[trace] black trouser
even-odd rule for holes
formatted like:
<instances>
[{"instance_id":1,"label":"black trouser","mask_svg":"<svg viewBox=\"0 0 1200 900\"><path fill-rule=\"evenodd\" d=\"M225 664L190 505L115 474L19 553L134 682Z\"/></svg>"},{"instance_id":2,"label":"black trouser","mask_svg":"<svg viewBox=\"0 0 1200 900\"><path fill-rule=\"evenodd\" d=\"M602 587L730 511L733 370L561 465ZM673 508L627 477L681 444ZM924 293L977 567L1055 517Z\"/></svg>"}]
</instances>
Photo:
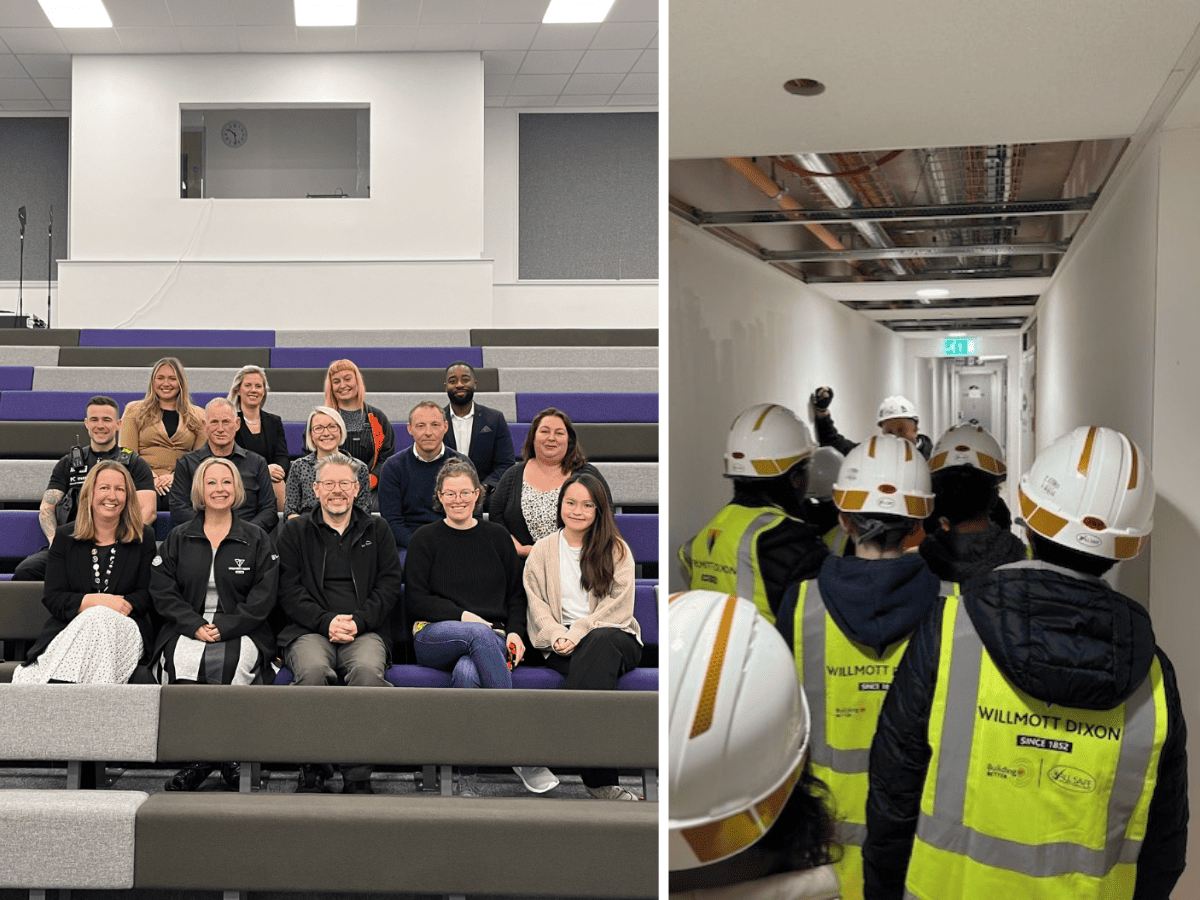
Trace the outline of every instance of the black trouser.
<instances>
[{"instance_id":1,"label":"black trouser","mask_svg":"<svg viewBox=\"0 0 1200 900\"><path fill-rule=\"evenodd\" d=\"M607 627L594 629L583 637L569 656L562 656L552 652L544 663L564 676L563 690L612 690L622 675L636 667L642 655L642 647L633 635L618 628ZM582 782L588 787L600 787L619 784L617 769L581 769Z\"/></svg>"},{"instance_id":2,"label":"black trouser","mask_svg":"<svg viewBox=\"0 0 1200 900\"><path fill-rule=\"evenodd\" d=\"M38 551L21 561L16 567L13 574L12 581L44 581L49 552L48 546Z\"/></svg>"}]
</instances>

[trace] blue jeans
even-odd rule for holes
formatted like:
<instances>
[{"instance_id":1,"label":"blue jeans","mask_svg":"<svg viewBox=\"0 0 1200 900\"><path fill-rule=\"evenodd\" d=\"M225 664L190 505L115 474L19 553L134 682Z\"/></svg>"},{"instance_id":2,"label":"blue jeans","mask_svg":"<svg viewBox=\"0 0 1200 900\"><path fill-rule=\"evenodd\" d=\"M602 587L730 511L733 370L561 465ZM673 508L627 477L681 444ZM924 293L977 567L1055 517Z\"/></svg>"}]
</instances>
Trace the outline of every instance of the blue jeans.
<instances>
[{"instance_id":1,"label":"blue jeans","mask_svg":"<svg viewBox=\"0 0 1200 900\"><path fill-rule=\"evenodd\" d=\"M505 639L483 623L446 620L428 624L414 635L414 646L417 662L421 665L452 673L452 686L472 688L512 688L512 678L506 662Z\"/></svg>"}]
</instances>

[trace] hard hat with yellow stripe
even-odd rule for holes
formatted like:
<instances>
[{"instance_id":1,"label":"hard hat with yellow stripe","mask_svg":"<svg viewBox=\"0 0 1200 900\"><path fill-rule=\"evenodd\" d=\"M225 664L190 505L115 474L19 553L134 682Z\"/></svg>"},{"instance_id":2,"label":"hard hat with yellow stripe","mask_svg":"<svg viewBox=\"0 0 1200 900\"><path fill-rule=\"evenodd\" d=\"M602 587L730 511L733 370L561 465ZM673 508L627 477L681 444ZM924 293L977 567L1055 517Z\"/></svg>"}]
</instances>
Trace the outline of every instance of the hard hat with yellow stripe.
<instances>
[{"instance_id":1,"label":"hard hat with yellow stripe","mask_svg":"<svg viewBox=\"0 0 1200 900\"><path fill-rule=\"evenodd\" d=\"M909 441L889 434L872 437L849 452L842 464L837 482L833 485L833 500L838 509L846 513L885 514L909 518L924 519L932 513L933 501L930 472L925 460Z\"/></svg>"},{"instance_id":2,"label":"hard hat with yellow stripe","mask_svg":"<svg viewBox=\"0 0 1200 900\"><path fill-rule=\"evenodd\" d=\"M781 405L764 403L748 407L734 420L729 433L724 461L724 474L729 477L748 478L772 478L786 473L799 463L811 457L817 446L807 424L798 419L793 411Z\"/></svg>"},{"instance_id":3,"label":"hard hat with yellow stripe","mask_svg":"<svg viewBox=\"0 0 1200 900\"><path fill-rule=\"evenodd\" d=\"M1153 526L1154 482L1146 457L1130 439L1117 430L1096 426L1081 426L1055 441L1037 456L1029 472L1022 477L1019 488L1021 514L1029 528L1041 537L1076 551L1113 560L1133 559L1143 549Z\"/></svg>"},{"instance_id":4,"label":"hard hat with yellow stripe","mask_svg":"<svg viewBox=\"0 0 1200 900\"><path fill-rule=\"evenodd\" d=\"M808 746L809 712L786 642L749 600L713 591L688 591L672 596L668 606L670 658L669 707L669 870L695 869L735 855L757 842L774 823L800 780Z\"/></svg>"},{"instance_id":5,"label":"hard hat with yellow stripe","mask_svg":"<svg viewBox=\"0 0 1200 900\"><path fill-rule=\"evenodd\" d=\"M964 423L950 428L939 440L933 449L929 462L930 472L935 473L943 469L964 466L969 466L1002 479L1006 474L1006 466L1002 450L994 437L980 425Z\"/></svg>"}]
</instances>

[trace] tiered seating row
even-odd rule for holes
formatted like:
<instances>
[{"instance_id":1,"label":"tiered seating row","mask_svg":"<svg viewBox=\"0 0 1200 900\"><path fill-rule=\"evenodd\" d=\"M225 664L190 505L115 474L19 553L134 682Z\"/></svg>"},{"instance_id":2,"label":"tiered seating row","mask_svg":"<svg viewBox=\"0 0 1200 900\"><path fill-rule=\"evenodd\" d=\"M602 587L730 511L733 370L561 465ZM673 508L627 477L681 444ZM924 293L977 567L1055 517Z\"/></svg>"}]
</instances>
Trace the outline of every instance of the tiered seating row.
<instances>
[{"instance_id":1,"label":"tiered seating row","mask_svg":"<svg viewBox=\"0 0 1200 900\"><path fill-rule=\"evenodd\" d=\"M207 758L242 761L242 794L40 790L0 792L0 811L8 837L0 846L0 887L61 887L308 891L407 891L463 894L525 891L565 896L654 897L657 889L657 804L515 798L450 799L452 765L509 765L514 760L555 767L604 766L643 770L647 800L657 800L657 697L649 693L420 690L393 691L338 687L73 686L4 685L0 687L0 759L65 760L76 773L83 759L178 762ZM442 795L340 796L250 793L252 766L264 762L322 761L345 758L380 765L440 765ZM537 859L570 860L570 865L533 865ZM446 847L464 848L447 866ZM351 865L330 865L330 859L353 860Z\"/></svg>"}]
</instances>

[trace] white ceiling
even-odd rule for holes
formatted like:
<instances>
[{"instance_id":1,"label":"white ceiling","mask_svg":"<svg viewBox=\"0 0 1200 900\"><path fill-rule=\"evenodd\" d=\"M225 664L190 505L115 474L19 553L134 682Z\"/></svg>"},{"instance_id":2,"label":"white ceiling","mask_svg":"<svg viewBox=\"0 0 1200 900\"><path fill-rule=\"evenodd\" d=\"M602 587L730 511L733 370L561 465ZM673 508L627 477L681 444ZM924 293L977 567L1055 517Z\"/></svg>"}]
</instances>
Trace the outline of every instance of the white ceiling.
<instances>
[{"instance_id":1,"label":"white ceiling","mask_svg":"<svg viewBox=\"0 0 1200 900\"><path fill-rule=\"evenodd\" d=\"M658 106L658 0L617 0L604 24L540 24L549 0L359 0L359 23L353 28L296 28L292 0L103 0L115 27L107 29L54 29L35 0L0 0L0 111L21 113L70 110L71 54L376 52L381 51L481 51L484 60L486 105L526 107Z\"/></svg>"},{"instance_id":2,"label":"white ceiling","mask_svg":"<svg viewBox=\"0 0 1200 900\"><path fill-rule=\"evenodd\" d=\"M1186 51L1200 26L1200 4L1192 0L991 0L841 0L819 3L796 0L670 0L670 155L674 158L958 146L1104 138L1133 135L1165 85L1194 61ZM791 78L815 78L827 86L819 97L795 97L781 88Z\"/></svg>"}]
</instances>

